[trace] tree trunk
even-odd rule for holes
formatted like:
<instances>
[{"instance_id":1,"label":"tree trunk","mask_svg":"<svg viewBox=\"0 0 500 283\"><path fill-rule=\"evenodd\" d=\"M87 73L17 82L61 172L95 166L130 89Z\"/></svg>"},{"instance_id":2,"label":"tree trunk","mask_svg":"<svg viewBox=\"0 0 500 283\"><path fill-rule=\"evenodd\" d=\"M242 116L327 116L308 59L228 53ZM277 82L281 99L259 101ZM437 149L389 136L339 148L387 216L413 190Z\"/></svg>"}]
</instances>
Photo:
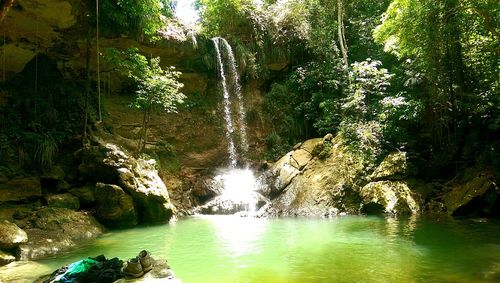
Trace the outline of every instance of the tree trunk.
<instances>
[{"instance_id":1,"label":"tree trunk","mask_svg":"<svg viewBox=\"0 0 500 283\"><path fill-rule=\"evenodd\" d=\"M348 67L348 51L345 36L344 17L345 12L344 7L343 0L338 0L338 36L339 44L342 55L343 60L345 67Z\"/></svg>"},{"instance_id":2,"label":"tree trunk","mask_svg":"<svg viewBox=\"0 0 500 283\"><path fill-rule=\"evenodd\" d=\"M143 118L142 127L139 139L138 148L138 153L141 153L144 149L147 142L147 133L150 120L151 110L151 108L149 107L145 109L144 108Z\"/></svg>"},{"instance_id":3,"label":"tree trunk","mask_svg":"<svg viewBox=\"0 0 500 283\"><path fill-rule=\"evenodd\" d=\"M446 50L445 51L444 64L447 71L447 77L449 101L451 110L451 126L455 133L461 110L460 104L463 98L463 93L466 88L465 81L465 67L462 56L461 33L459 28L458 9L459 4L457 0L446 0L445 5L444 32Z\"/></svg>"},{"instance_id":4,"label":"tree trunk","mask_svg":"<svg viewBox=\"0 0 500 283\"><path fill-rule=\"evenodd\" d=\"M90 40L91 36L91 32L90 25L87 32L86 41L86 80L85 91L84 106L83 133L82 142L84 145L87 139L88 115L88 102L90 94L91 79L90 72L90 50L91 46Z\"/></svg>"}]
</instances>

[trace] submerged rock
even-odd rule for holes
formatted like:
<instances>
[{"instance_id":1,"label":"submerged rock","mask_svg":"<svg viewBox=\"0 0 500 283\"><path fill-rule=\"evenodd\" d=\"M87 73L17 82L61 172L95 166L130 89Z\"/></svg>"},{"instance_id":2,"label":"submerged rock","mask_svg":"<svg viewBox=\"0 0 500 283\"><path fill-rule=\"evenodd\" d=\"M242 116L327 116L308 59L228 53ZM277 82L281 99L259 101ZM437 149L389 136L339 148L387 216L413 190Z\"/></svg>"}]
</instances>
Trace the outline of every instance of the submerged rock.
<instances>
[{"instance_id":1,"label":"submerged rock","mask_svg":"<svg viewBox=\"0 0 500 283\"><path fill-rule=\"evenodd\" d=\"M25 230L27 234L29 241L19 245L19 256L20 260L36 259L60 253L62 251L75 246L82 241L94 238L103 233L103 227L91 216L83 212L79 212L64 208L49 208L41 208L30 221L32 223L31 228Z\"/></svg>"},{"instance_id":2,"label":"submerged rock","mask_svg":"<svg viewBox=\"0 0 500 283\"><path fill-rule=\"evenodd\" d=\"M28 237L25 231L24 231L15 224L5 220L0 222L0 249L11 249L15 248L21 244L28 242Z\"/></svg>"}]
</instances>

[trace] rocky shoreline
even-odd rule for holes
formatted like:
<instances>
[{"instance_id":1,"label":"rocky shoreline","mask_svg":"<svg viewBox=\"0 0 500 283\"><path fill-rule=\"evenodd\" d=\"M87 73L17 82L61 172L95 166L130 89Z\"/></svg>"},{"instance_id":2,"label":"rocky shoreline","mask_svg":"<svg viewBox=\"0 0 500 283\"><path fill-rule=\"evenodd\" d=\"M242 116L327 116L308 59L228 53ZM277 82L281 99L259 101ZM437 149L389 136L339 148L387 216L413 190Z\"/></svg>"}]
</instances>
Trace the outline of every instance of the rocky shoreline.
<instances>
[{"instance_id":1,"label":"rocky shoreline","mask_svg":"<svg viewBox=\"0 0 500 283\"><path fill-rule=\"evenodd\" d=\"M96 139L92 145L74 153L72 162L77 170L67 166L64 171L60 166L54 166L47 172L38 177L13 177L3 176L4 180L0 186L0 266L19 260L34 260L57 254L76 246L84 241L93 239L105 232L107 228L121 228L132 227L138 224L165 223L176 219L176 208L171 204L167 188L158 175L154 160L136 159L120 147Z\"/></svg>"},{"instance_id":2,"label":"rocky shoreline","mask_svg":"<svg viewBox=\"0 0 500 283\"><path fill-rule=\"evenodd\" d=\"M39 177L8 178L0 187L0 266L18 260L25 261L39 259L57 254L103 234L107 228L127 228L146 223L166 223L176 218L176 208L171 204L167 188L158 175L154 160L137 159L116 145L104 142L96 138L93 144L73 154L73 163L77 169L65 171L57 166ZM405 152L394 152L386 156L379 165L368 171L362 160L349 153L341 139L328 135L323 138L309 140L297 145L288 153L262 173L259 178L257 217L298 216L326 217L347 215L370 214L390 216L403 216L429 214L438 216L498 217L500 197L495 181L495 172L484 168L472 168L464 176L445 183L429 183L416 179ZM217 200L221 191L214 191L206 204L197 208L201 213L214 214L235 214L244 207Z\"/></svg>"},{"instance_id":3,"label":"rocky shoreline","mask_svg":"<svg viewBox=\"0 0 500 283\"><path fill-rule=\"evenodd\" d=\"M460 176L448 182L426 182L417 178L416 169L409 163L405 152L399 151L388 154L379 165L372 169L366 168L363 160L349 152L345 143L338 137L334 138L330 134L321 139L312 139L298 145L269 168L261 177L262 186L260 193L271 200L257 212L260 217L285 216L325 216L371 214L391 216L402 216L426 214L435 216L500 217L500 190L497 185L495 172L492 168L472 167Z\"/></svg>"}]
</instances>

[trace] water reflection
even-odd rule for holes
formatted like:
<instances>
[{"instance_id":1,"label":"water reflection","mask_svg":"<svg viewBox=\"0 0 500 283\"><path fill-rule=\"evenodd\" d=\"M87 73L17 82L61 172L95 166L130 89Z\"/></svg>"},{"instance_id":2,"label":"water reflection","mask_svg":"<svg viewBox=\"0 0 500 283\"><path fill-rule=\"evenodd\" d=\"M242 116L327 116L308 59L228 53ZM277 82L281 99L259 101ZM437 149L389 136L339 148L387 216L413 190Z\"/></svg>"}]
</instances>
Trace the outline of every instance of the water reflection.
<instances>
[{"instance_id":1,"label":"water reflection","mask_svg":"<svg viewBox=\"0 0 500 283\"><path fill-rule=\"evenodd\" d=\"M392 219L369 217L341 217L333 219L309 219L301 218L259 219L230 216L202 216L181 220L173 225L146 227L112 232L69 253L41 262L51 270L87 256L103 254L109 257L129 258L144 248L151 250L154 257L167 258L176 273L185 283L196 282L212 283L231 282L399 282L499 282L500 270L500 224L496 222L478 223L470 221L436 221L424 219ZM4 281L5 272L15 275L15 271L0 267L0 281ZM37 276L36 269L29 274L21 275L25 278Z\"/></svg>"},{"instance_id":2,"label":"water reflection","mask_svg":"<svg viewBox=\"0 0 500 283\"><path fill-rule=\"evenodd\" d=\"M224 248L227 251L224 253L230 257L237 258L252 253L259 253L262 247L260 243L264 233L265 233L268 223L267 219L257 218L243 218L235 216L213 216L205 218L210 220L215 229L214 231L217 238L217 244Z\"/></svg>"}]
</instances>

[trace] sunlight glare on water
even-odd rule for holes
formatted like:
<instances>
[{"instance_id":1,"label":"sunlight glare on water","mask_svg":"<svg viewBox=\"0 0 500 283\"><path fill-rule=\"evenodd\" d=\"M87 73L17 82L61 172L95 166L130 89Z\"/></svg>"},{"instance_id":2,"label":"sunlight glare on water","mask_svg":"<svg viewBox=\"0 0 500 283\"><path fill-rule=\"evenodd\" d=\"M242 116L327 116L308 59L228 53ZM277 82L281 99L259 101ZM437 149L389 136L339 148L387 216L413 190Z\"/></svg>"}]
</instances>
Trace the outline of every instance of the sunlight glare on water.
<instances>
[{"instance_id":1,"label":"sunlight glare on water","mask_svg":"<svg viewBox=\"0 0 500 283\"><path fill-rule=\"evenodd\" d=\"M215 228L214 230L220 242L222 247L226 249L226 254L230 255L234 258L238 258L246 254L256 253L259 252L259 240L263 235L267 227L267 223L266 219L260 219L249 217L250 218L232 217L225 217L223 216L219 217L209 216L205 218L212 222Z\"/></svg>"}]
</instances>

